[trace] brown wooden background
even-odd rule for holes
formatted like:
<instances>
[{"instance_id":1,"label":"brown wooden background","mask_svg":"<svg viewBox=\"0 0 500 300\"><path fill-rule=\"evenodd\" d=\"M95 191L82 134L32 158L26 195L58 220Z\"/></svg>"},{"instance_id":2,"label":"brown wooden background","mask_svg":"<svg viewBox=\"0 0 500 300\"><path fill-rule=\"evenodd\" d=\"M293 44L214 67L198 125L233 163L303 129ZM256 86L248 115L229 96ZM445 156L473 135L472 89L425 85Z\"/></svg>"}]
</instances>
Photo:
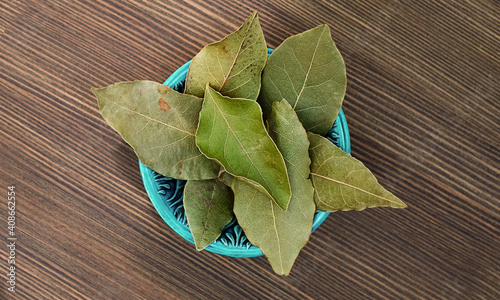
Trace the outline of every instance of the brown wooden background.
<instances>
[{"instance_id":1,"label":"brown wooden background","mask_svg":"<svg viewBox=\"0 0 500 300\"><path fill-rule=\"evenodd\" d=\"M1 241L0 299L13 297L6 292L7 185L17 186L17 299L445 299L500 299L499 159L500 135L500 3L492 0L428 1L379 0L331 1L248 0L244 1L121 1L115 0L61 1L11 1L0 1L0 193ZM407 210L377 209L333 214L311 237L288 278L274 275L265 258L245 259L228 258L206 252L198 253L193 246L176 235L157 214L143 189L135 154L102 119L90 89L125 80L144 79L161 81L205 46L231 32L254 10L258 10L269 47L276 47L285 38L325 22L331 26L333 37L346 60L348 88L344 106L352 137L352 153L374 171L380 182L410 205Z\"/></svg>"}]
</instances>

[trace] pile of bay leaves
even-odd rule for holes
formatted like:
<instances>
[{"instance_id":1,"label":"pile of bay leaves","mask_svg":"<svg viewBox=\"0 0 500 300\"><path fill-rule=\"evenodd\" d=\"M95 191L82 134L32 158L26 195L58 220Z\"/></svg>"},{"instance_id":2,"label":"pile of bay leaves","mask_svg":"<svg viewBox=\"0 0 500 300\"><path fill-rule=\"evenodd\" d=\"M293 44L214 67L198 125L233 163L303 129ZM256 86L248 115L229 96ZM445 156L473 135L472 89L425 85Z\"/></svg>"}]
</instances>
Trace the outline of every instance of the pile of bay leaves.
<instances>
[{"instance_id":1,"label":"pile of bay leaves","mask_svg":"<svg viewBox=\"0 0 500 300\"><path fill-rule=\"evenodd\" d=\"M162 84L150 81L121 82L101 89L94 89L102 116L134 149L142 163L164 176L187 180L183 197L186 216L198 251L205 248L219 237L223 228L235 217L251 243L261 249L277 274L288 275L299 252L309 239L315 211L361 210L367 207L386 206L401 208L407 206L380 185L372 174L361 162L342 151L324 137L332 126L341 107L346 88L346 76L344 62L331 37L329 28L326 24L288 38L268 57L266 43L258 19L257 13L253 13L238 30L220 41L205 47L192 60L186 80L184 93L180 93Z\"/></svg>"}]
</instances>

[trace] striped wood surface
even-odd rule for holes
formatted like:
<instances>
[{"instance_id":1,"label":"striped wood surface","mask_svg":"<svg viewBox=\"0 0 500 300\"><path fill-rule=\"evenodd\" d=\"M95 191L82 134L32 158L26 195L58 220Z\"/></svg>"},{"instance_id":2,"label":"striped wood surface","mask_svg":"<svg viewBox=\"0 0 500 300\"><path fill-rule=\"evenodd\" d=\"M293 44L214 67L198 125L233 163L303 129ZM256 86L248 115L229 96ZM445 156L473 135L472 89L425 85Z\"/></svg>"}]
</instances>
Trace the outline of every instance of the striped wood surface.
<instances>
[{"instance_id":1,"label":"striped wood surface","mask_svg":"<svg viewBox=\"0 0 500 300\"><path fill-rule=\"evenodd\" d=\"M8 184L17 186L17 292L14 298L21 299L348 299L500 299L499 169L500 125L500 49L499 2L493 0L427 1L368 0L338 1L288 1L284 0L232 1L121 1L113 0L73 1L0 1L0 192L5 203ZM274 275L265 258L235 259L198 251L170 230L155 211L142 186L135 154L101 118L90 89L125 80L144 79L161 81L205 46L236 29L253 10L258 10L269 47L276 47L285 38L325 22L331 26L333 36L346 61L349 85L344 107L351 133L353 154L372 169L382 184L410 205L406 210L380 209L335 213L316 231L299 257L289 278ZM5 275L1 275L0 299L7 298ZM7 230L2 220L1 243L6 244ZM0 204L0 217L7 219L6 203ZM0 273L6 274L7 262L3 258ZM0 246L0 255L6 258L6 246Z\"/></svg>"}]
</instances>

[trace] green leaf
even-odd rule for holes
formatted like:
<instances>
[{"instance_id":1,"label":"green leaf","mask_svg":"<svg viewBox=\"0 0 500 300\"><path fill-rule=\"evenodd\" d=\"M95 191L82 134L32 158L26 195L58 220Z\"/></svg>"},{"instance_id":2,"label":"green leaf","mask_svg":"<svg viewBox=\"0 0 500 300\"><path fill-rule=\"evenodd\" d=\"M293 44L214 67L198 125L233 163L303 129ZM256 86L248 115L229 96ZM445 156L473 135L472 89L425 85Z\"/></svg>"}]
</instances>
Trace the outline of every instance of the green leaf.
<instances>
[{"instance_id":1,"label":"green leaf","mask_svg":"<svg viewBox=\"0 0 500 300\"><path fill-rule=\"evenodd\" d=\"M194 239L197 250L202 250L218 238L224 228L233 218L233 204L234 197L230 188L216 178L209 180L189 180L185 186L183 203L188 224Z\"/></svg>"},{"instance_id":2,"label":"green leaf","mask_svg":"<svg viewBox=\"0 0 500 300\"><path fill-rule=\"evenodd\" d=\"M322 25L308 31L288 38L271 54L262 75L262 87L259 99L263 109L265 119L270 115L273 102L285 98L293 107L306 130L323 135L326 135L331 128L341 107L346 88L346 75L344 62L330 35L330 28L326 25Z\"/></svg>"},{"instance_id":3,"label":"green leaf","mask_svg":"<svg viewBox=\"0 0 500 300\"><path fill-rule=\"evenodd\" d=\"M311 182L308 178L310 161L308 153L309 142L305 131L291 107L287 101L273 103L273 110L269 119L270 133L284 157L290 180L292 195L289 206L287 211L281 210L272 199L263 192L261 187L257 187L240 180L233 180L233 188L235 195L235 204L234 211L238 221L251 243L259 247L267 257L275 272L281 275L288 275L297 256L308 240L311 233L313 220L316 209L313 198L313 187Z\"/></svg>"},{"instance_id":4,"label":"green leaf","mask_svg":"<svg viewBox=\"0 0 500 300\"><path fill-rule=\"evenodd\" d=\"M206 84L208 81L210 86L224 95L233 98L242 98L256 100L261 86L261 73L267 60L267 49L263 33L260 26L257 13L256 12L251 15L239 29L222 40L213 44L208 45L201 50L193 59L190 66L186 81L185 93L191 94L199 97L203 97Z\"/></svg>"},{"instance_id":5,"label":"green leaf","mask_svg":"<svg viewBox=\"0 0 500 300\"><path fill-rule=\"evenodd\" d=\"M307 133L290 105L285 99L280 102L274 102L272 112L268 120L269 128L269 133L283 156L286 166L291 188L291 201L299 202L299 207L305 216L309 218L310 224L308 224L310 233L315 209L313 197L313 186L311 181L309 180L310 166L311 161L309 157L309 143Z\"/></svg>"},{"instance_id":6,"label":"green leaf","mask_svg":"<svg viewBox=\"0 0 500 300\"><path fill-rule=\"evenodd\" d=\"M235 195L234 210L238 223L242 228L250 242L261 249L268 259L274 271L280 275L288 275L299 252L307 242L311 232L312 224L312 220L314 215L315 207L312 201L302 203L296 199L291 200L287 211L282 210L269 196L261 186L250 184L243 179L234 178L232 188Z\"/></svg>"},{"instance_id":7,"label":"green leaf","mask_svg":"<svg viewBox=\"0 0 500 300\"><path fill-rule=\"evenodd\" d=\"M227 172L235 176L248 178L263 186L270 195L283 209L287 208L290 197L290 187L285 165L283 158L275 144L266 131L262 119L262 112L257 102L245 99L233 99L224 96L207 86L204 102L200 114L200 120L196 136L196 143L201 151L208 157L216 160L223 166Z\"/></svg>"},{"instance_id":8,"label":"green leaf","mask_svg":"<svg viewBox=\"0 0 500 300\"><path fill-rule=\"evenodd\" d=\"M181 94L162 84L150 81L135 81L133 82L120 82L101 89L92 89L97 98L100 111L105 120L122 136L124 140L132 146L143 164L165 176L181 179L204 179L217 178L221 167L215 162L207 158L200 152L195 143L195 134L197 127L199 114L202 104L202 99L189 95Z\"/></svg>"},{"instance_id":9,"label":"green leaf","mask_svg":"<svg viewBox=\"0 0 500 300\"><path fill-rule=\"evenodd\" d=\"M347 154L323 137L312 133L308 133L310 143L311 171L311 177L315 190L315 201L318 209L324 211L353 210L361 210L367 207L387 206L395 208L402 208L407 207L402 201L386 190L379 184L373 174L358 160Z\"/></svg>"}]
</instances>

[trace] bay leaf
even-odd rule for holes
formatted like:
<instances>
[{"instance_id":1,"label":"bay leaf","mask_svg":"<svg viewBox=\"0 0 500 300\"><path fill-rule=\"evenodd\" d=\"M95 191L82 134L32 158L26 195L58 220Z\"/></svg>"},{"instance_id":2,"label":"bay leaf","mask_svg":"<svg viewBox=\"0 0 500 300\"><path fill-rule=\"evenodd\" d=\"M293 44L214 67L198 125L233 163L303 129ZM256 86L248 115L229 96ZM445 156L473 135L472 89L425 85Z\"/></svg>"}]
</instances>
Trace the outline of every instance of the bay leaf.
<instances>
[{"instance_id":1,"label":"bay leaf","mask_svg":"<svg viewBox=\"0 0 500 300\"><path fill-rule=\"evenodd\" d=\"M195 143L195 133L197 128L199 113L202 106L202 99L186 94L181 94L162 84L150 81L119 82L104 88L92 90L98 99L99 110L108 124L118 132L126 142L130 144L143 164L161 174L165 176L180 179L204 179L217 178L221 168L217 163L207 158L200 152Z\"/></svg>"},{"instance_id":2,"label":"bay leaf","mask_svg":"<svg viewBox=\"0 0 500 300\"><path fill-rule=\"evenodd\" d=\"M208 246L220 236L223 229L234 217L233 210L234 197L231 189L222 182L217 179L210 179L208 180L190 180L186 183L183 197L183 201L185 212L189 227L193 236L196 247L199 251Z\"/></svg>"},{"instance_id":3,"label":"bay leaf","mask_svg":"<svg viewBox=\"0 0 500 300\"><path fill-rule=\"evenodd\" d=\"M259 247L267 257L274 271L281 275L288 275L300 251L306 244L311 233L314 216L316 210L313 197L313 187L311 182L308 178L310 161L308 152L309 142L305 130L288 102L284 100L273 104L273 110L269 119L269 125L270 133L284 157L290 181L292 194L287 211L281 210L273 200L263 192L261 187L249 184L239 179L233 180L232 188L235 194L234 212L240 225L251 243Z\"/></svg>"},{"instance_id":4,"label":"bay leaf","mask_svg":"<svg viewBox=\"0 0 500 300\"><path fill-rule=\"evenodd\" d=\"M233 98L242 98L256 100L261 86L261 74L267 59L267 49L266 44L262 30L260 26L257 13L255 11L244 23L238 30L220 41L206 46L193 58L186 78L185 93L191 94L199 97L203 97L206 84L208 81L210 86L224 95Z\"/></svg>"},{"instance_id":5,"label":"bay leaf","mask_svg":"<svg viewBox=\"0 0 500 300\"><path fill-rule=\"evenodd\" d=\"M389 206L395 208L404 208L407 206L402 201L381 186L370 170L363 165L363 163L344 152L322 136L312 133L308 133L310 143L311 171L310 175L315 189L315 201L318 209L327 212L353 210L362 210L367 207Z\"/></svg>"},{"instance_id":6,"label":"bay leaf","mask_svg":"<svg viewBox=\"0 0 500 300\"><path fill-rule=\"evenodd\" d=\"M305 215L309 217L311 227L315 209L313 194L313 186L309 177L311 161L309 157L309 141L306 132L297 115L290 105L285 99L280 102L277 101L273 103L273 109L268 120L269 130L269 134L276 144L284 159L290 183L291 191L291 197L290 201L295 201L299 203L299 206Z\"/></svg>"},{"instance_id":7,"label":"bay leaf","mask_svg":"<svg viewBox=\"0 0 500 300\"><path fill-rule=\"evenodd\" d=\"M262 86L258 101L261 105L266 119L270 115L273 102L285 98L293 107L306 130L322 135L326 135L333 125L342 104L346 88L346 75L345 66L341 55L331 37L330 30L327 25L322 25L315 28L288 38L270 55L266 66L262 74Z\"/></svg>"},{"instance_id":8,"label":"bay leaf","mask_svg":"<svg viewBox=\"0 0 500 300\"><path fill-rule=\"evenodd\" d=\"M196 143L201 151L208 157L214 159L222 165L227 172L235 176L248 178L263 186L270 195L283 209L287 208L291 194L289 181L284 160L277 147L268 134L264 126L262 118L262 112L258 103L251 100L225 97L207 85L204 102L200 114L200 118L196 138Z\"/></svg>"}]
</instances>

